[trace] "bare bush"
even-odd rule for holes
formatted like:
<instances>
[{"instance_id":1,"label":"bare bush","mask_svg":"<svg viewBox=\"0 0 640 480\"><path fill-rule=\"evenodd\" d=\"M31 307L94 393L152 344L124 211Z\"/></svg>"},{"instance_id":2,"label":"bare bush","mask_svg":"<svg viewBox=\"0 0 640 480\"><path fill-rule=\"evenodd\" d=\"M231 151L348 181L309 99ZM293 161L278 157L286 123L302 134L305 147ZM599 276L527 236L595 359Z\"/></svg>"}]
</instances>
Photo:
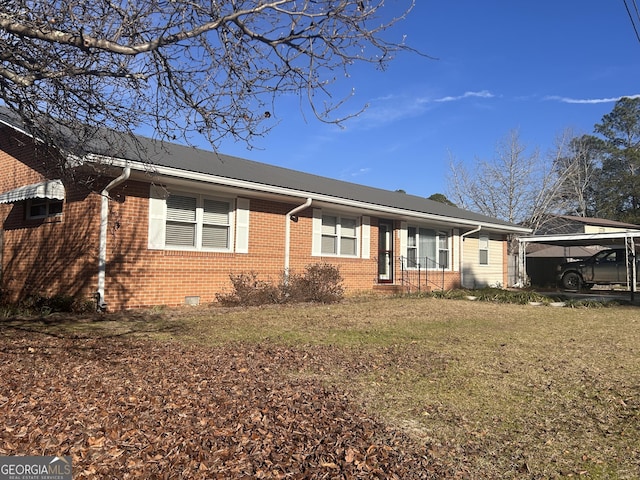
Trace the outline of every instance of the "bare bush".
<instances>
[{"instance_id":1,"label":"bare bush","mask_svg":"<svg viewBox=\"0 0 640 480\"><path fill-rule=\"evenodd\" d=\"M250 273L244 273L236 275L231 274L230 277L233 287L232 293L216 294L216 300L221 304L227 306L252 306L276 303L280 303L280 292L278 287L266 281L258 280L258 275L254 272Z\"/></svg>"},{"instance_id":2,"label":"bare bush","mask_svg":"<svg viewBox=\"0 0 640 480\"><path fill-rule=\"evenodd\" d=\"M306 265L304 274L300 276L296 275L291 277L289 283L289 292L293 302L335 303L343 299L344 291L342 284L342 280L338 267L327 263Z\"/></svg>"},{"instance_id":3,"label":"bare bush","mask_svg":"<svg viewBox=\"0 0 640 480\"><path fill-rule=\"evenodd\" d=\"M341 276L338 267L326 263L307 265L303 274L290 273L282 276L280 281L276 286L271 282L259 280L256 273L231 274L230 278L233 288L233 292L216 294L217 302L225 306L253 306L270 304L311 302L316 303L337 303L343 298L344 292Z\"/></svg>"}]
</instances>

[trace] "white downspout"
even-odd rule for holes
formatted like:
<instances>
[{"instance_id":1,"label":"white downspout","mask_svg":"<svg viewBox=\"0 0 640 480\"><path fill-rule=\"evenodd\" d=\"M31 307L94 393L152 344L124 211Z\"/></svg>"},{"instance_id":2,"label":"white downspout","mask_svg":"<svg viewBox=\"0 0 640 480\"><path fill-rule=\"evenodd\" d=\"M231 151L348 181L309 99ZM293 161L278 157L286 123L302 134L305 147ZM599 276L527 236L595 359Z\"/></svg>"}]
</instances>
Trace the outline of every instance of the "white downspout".
<instances>
[{"instance_id":1,"label":"white downspout","mask_svg":"<svg viewBox=\"0 0 640 480\"><path fill-rule=\"evenodd\" d=\"M98 289L96 295L97 307L100 312L106 310L107 304L105 301L105 288L106 266L107 244L108 217L109 197L110 190L124 182L129 178L131 170L127 165L124 169L121 175L113 180L105 187L101 193L100 235L99 240L98 278Z\"/></svg>"},{"instance_id":2,"label":"white downspout","mask_svg":"<svg viewBox=\"0 0 640 480\"><path fill-rule=\"evenodd\" d=\"M481 229L480 225L474 229L464 233L460 235L461 242L460 249L460 273L461 287L464 288L464 246L463 244L466 236L479 232Z\"/></svg>"},{"instance_id":3,"label":"white downspout","mask_svg":"<svg viewBox=\"0 0 640 480\"><path fill-rule=\"evenodd\" d=\"M299 212L309 207L312 202L312 198L307 198L304 204L298 206L293 209L286 214L285 219L285 244L284 267L284 279L286 283L288 281L290 260L290 240L291 232L290 221L297 221L297 217L293 220L294 215Z\"/></svg>"}]
</instances>

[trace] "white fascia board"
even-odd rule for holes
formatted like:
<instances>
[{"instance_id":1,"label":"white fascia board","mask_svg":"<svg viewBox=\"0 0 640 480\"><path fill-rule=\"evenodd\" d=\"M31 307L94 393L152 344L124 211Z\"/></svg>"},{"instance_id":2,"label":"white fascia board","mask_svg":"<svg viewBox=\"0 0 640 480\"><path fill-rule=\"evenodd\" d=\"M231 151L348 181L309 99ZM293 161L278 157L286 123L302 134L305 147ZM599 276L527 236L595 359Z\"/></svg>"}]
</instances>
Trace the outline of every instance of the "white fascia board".
<instances>
[{"instance_id":1,"label":"white fascia board","mask_svg":"<svg viewBox=\"0 0 640 480\"><path fill-rule=\"evenodd\" d=\"M137 161L130 161L121 159L92 156L87 158L100 163L123 167L127 165L133 169L160 176L169 177L238 188L251 191L262 192L289 197L305 199L310 198L315 202L320 202L363 210L382 214L415 219L435 221L462 227L471 227L475 228L479 225L486 229L490 229L494 231L518 233L531 233L531 229L515 226L508 226L486 222L480 222L454 217L450 217L385 206L309 192L225 177L188 171L171 167L159 166Z\"/></svg>"},{"instance_id":2,"label":"white fascia board","mask_svg":"<svg viewBox=\"0 0 640 480\"><path fill-rule=\"evenodd\" d=\"M541 235L526 237L519 237L518 240L521 243L549 243L554 242L591 241L628 238L640 238L640 231L627 231L623 232L594 233L588 234L569 234L547 235Z\"/></svg>"}]
</instances>

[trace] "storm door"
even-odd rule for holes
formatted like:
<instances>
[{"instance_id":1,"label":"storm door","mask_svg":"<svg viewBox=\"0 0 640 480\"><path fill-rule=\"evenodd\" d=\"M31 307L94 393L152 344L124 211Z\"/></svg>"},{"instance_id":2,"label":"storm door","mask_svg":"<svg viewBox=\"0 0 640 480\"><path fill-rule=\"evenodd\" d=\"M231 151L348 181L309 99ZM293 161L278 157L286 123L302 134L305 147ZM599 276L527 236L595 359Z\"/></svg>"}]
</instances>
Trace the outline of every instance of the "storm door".
<instances>
[{"instance_id":1,"label":"storm door","mask_svg":"<svg viewBox=\"0 0 640 480\"><path fill-rule=\"evenodd\" d=\"M393 222L386 220L379 220L378 225L378 283L393 283L393 259L394 255L393 248Z\"/></svg>"}]
</instances>

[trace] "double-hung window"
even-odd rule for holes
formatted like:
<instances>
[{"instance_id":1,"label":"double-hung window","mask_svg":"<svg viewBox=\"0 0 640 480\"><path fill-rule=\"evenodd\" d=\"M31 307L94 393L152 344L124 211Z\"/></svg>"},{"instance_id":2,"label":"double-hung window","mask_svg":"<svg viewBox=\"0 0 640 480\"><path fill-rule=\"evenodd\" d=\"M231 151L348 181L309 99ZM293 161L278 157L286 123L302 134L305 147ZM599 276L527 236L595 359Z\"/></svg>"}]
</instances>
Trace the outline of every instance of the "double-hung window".
<instances>
[{"instance_id":1,"label":"double-hung window","mask_svg":"<svg viewBox=\"0 0 640 480\"><path fill-rule=\"evenodd\" d=\"M330 256L354 258L370 258L371 239L370 226L370 218L366 216L357 217L324 210L319 208L314 208L312 222L312 239L311 252L313 256Z\"/></svg>"},{"instance_id":2,"label":"double-hung window","mask_svg":"<svg viewBox=\"0 0 640 480\"><path fill-rule=\"evenodd\" d=\"M407 244L406 248L407 268L421 268L436 269L449 268L450 251L449 248L449 237L447 233L430 229L413 226L407 226Z\"/></svg>"},{"instance_id":3,"label":"double-hung window","mask_svg":"<svg viewBox=\"0 0 640 480\"><path fill-rule=\"evenodd\" d=\"M407 268L417 268L419 262L418 247L418 227L408 227L407 244Z\"/></svg>"},{"instance_id":4,"label":"double-hung window","mask_svg":"<svg viewBox=\"0 0 640 480\"><path fill-rule=\"evenodd\" d=\"M207 198L202 196L196 196L172 194L166 200L166 230L165 243L167 247L224 250L230 249L230 240L231 226L230 217L232 209L232 200Z\"/></svg>"},{"instance_id":5,"label":"double-hung window","mask_svg":"<svg viewBox=\"0 0 640 480\"><path fill-rule=\"evenodd\" d=\"M196 250L247 254L249 250L249 236L250 202L249 198L227 198L206 192L196 193L181 191L174 191L162 185L151 185L149 197L149 225L148 248L156 250L160 249L177 250Z\"/></svg>"},{"instance_id":6,"label":"double-hung window","mask_svg":"<svg viewBox=\"0 0 640 480\"><path fill-rule=\"evenodd\" d=\"M449 240L448 235L444 232L438 232L438 268L445 269L449 268Z\"/></svg>"},{"instance_id":7,"label":"double-hung window","mask_svg":"<svg viewBox=\"0 0 640 480\"><path fill-rule=\"evenodd\" d=\"M479 265L489 265L489 237L485 235L479 235Z\"/></svg>"},{"instance_id":8,"label":"double-hung window","mask_svg":"<svg viewBox=\"0 0 640 480\"><path fill-rule=\"evenodd\" d=\"M358 256L357 245L358 247L357 226L357 220L354 218L329 215L322 215L322 228L321 251L322 255L354 256Z\"/></svg>"},{"instance_id":9,"label":"double-hung window","mask_svg":"<svg viewBox=\"0 0 640 480\"><path fill-rule=\"evenodd\" d=\"M171 195L167 200L166 242L167 246L182 247L196 247L196 238L197 222L196 218L197 210L197 198L193 197L175 195Z\"/></svg>"},{"instance_id":10,"label":"double-hung window","mask_svg":"<svg viewBox=\"0 0 640 480\"><path fill-rule=\"evenodd\" d=\"M229 243L230 237L230 215L231 205L229 201L207 199L206 197L203 201L202 241L202 248L228 249L230 247Z\"/></svg>"}]
</instances>

